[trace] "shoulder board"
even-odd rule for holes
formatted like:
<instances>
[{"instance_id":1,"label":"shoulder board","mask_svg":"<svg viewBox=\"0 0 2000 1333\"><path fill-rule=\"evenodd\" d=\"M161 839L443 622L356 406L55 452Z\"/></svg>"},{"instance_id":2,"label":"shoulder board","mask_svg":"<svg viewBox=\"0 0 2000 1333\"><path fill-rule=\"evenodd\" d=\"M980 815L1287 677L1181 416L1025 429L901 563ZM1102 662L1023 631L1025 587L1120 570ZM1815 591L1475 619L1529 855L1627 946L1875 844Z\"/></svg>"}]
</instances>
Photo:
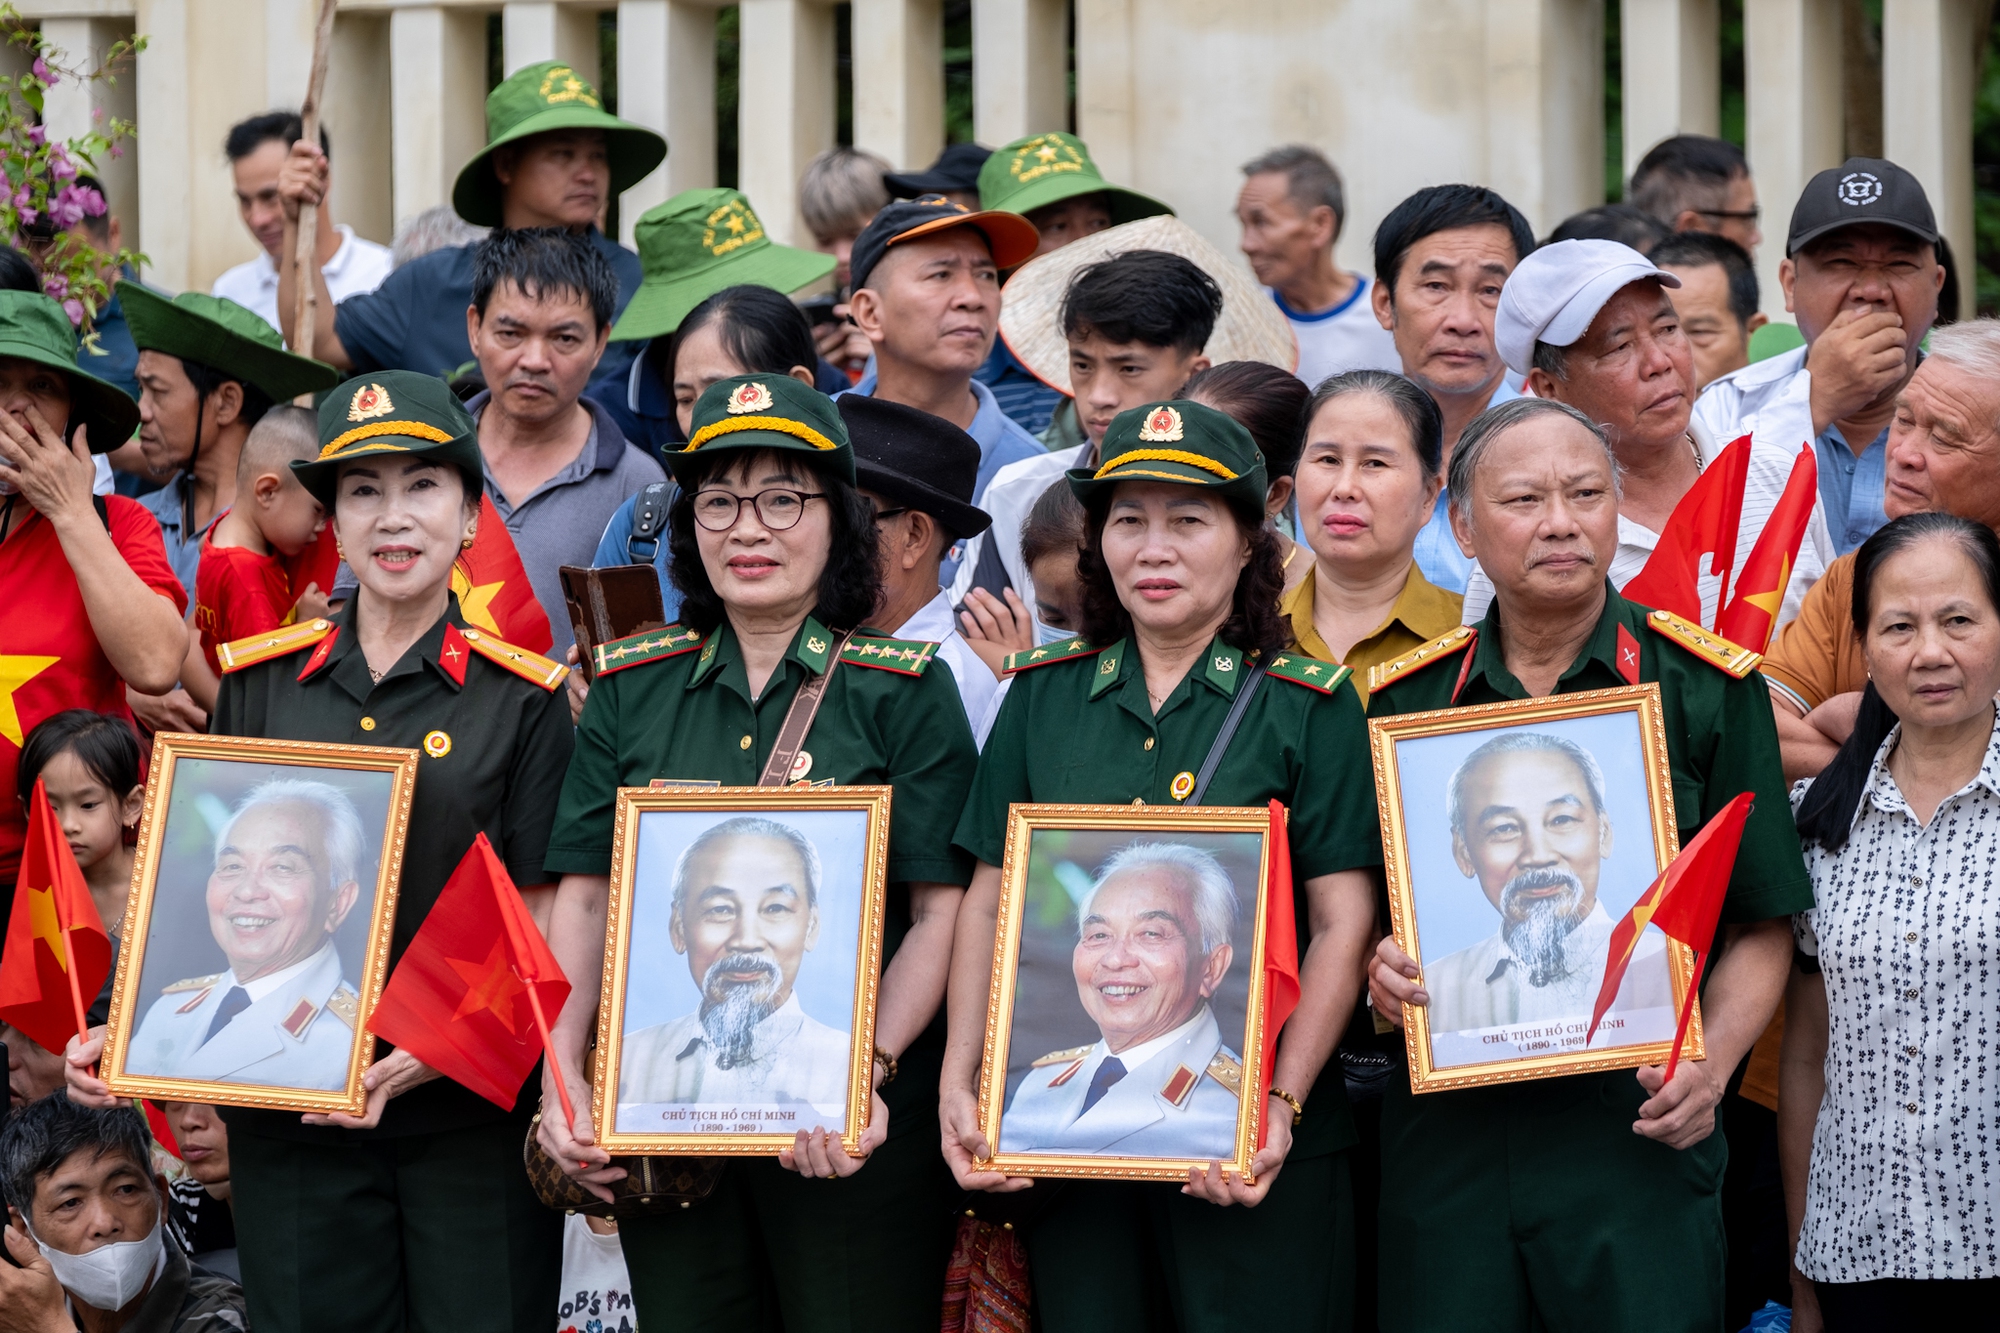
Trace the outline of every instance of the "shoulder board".
<instances>
[{"instance_id":1,"label":"shoulder board","mask_svg":"<svg viewBox=\"0 0 2000 1333\"><path fill-rule=\"evenodd\" d=\"M1650 628L1697 657L1736 679L1743 679L1763 661L1762 654L1733 643L1665 610L1654 610L1647 615L1647 623Z\"/></svg>"},{"instance_id":2,"label":"shoulder board","mask_svg":"<svg viewBox=\"0 0 2000 1333\"><path fill-rule=\"evenodd\" d=\"M568 667L531 651L509 644L482 630L467 628L461 634L475 652L507 670L549 691L553 691L562 684L569 671Z\"/></svg>"},{"instance_id":3,"label":"shoulder board","mask_svg":"<svg viewBox=\"0 0 2000 1333\"><path fill-rule=\"evenodd\" d=\"M858 635L849 639L840 656L841 661L911 676L921 676L940 647L936 642L896 639Z\"/></svg>"},{"instance_id":4,"label":"shoulder board","mask_svg":"<svg viewBox=\"0 0 2000 1333\"><path fill-rule=\"evenodd\" d=\"M214 974L207 976L178 981L164 987L162 993L167 994L182 993L201 989L211 986L220 980L223 974Z\"/></svg>"},{"instance_id":5,"label":"shoulder board","mask_svg":"<svg viewBox=\"0 0 2000 1333\"><path fill-rule=\"evenodd\" d=\"M1370 667L1368 677L1369 693L1378 692L1412 672L1470 646L1474 637L1471 628L1461 625L1393 660Z\"/></svg>"},{"instance_id":6,"label":"shoulder board","mask_svg":"<svg viewBox=\"0 0 2000 1333\"><path fill-rule=\"evenodd\" d=\"M1300 653L1286 652L1274 656L1265 671L1268 675L1302 685L1328 695L1352 674L1349 668L1317 659Z\"/></svg>"},{"instance_id":7,"label":"shoulder board","mask_svg":"<svg viewBox=\"0 0 2000 1333\"><path fill-rule=\"evenodd\" d=\"M222 672L226 674L276 657L286 655L316 645L334 630L332 622L324 617L311 621L240 639L217 646L216 653Z\"/></svg>"},{"instance_id":8,"label":"shoulder board","mask_svg":"<svg viewBox=\"0 0 2000 1333\"><path fill-rule=\"evenodd\" d=\"M1207 1073L1231 1092L1241 1098L1242 1067L1240 1062L1219 1049L1207 1067Z\"/></svg>"},{"instance_id":9,"label":"shoulder board","mask_svg":"<svg viewBox=\"0 0 2000 1333\"><path fill-rule=\"evenodd\" d=\"M699 632L678 623L657 630L629 636L598 645L593 651L596 675L604 675L647 662L673 657L692 650L700 644L703 637Z\"/></svg>"},{"instance_id":10,"label":"shoulder board","mask_svg":"<svg viewBox=\"0 0 2000 1333\"><path fill-rule=\"evenodd\" d=\"M1095 653L1096 649L1081 637L1010 654L1003 663L1003 674L1010 674L1033 667L1045 665Z\"/></svg>"},{"instance_id":11,"label":"shoulder board","mask_svg":"<svg viewBox=\"0 0 2000 1333\"><path fill-rule=\"evenodd\" d=\"M1082 1058L1093 1048L1089 1045L1054 1052L1032 1061L1032 1067L1043 1067Z\"/></svg>"},{"instance_id":12,"label":"shoulder board","mask_svg":"<svg viewBox=\"0 0 2000 1333\"><path fill-rule=\"evenodd\" d=\"M358 1012L358 996L344 984L339 987L326 1004L326 1010L332 1013L351 1029L355 1029Z\"/></svg>"}]
</instances>

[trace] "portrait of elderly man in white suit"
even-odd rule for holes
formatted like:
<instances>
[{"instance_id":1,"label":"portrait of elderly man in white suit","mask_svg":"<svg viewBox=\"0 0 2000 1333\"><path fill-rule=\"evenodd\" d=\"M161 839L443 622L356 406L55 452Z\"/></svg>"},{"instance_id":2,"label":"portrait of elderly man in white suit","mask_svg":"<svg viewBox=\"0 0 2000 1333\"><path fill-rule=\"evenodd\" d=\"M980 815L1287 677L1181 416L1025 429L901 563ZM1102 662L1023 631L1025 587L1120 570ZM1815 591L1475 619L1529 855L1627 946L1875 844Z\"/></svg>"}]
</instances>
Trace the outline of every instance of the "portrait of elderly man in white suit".
<instances>
[{"instance_id":1,"label":"portrait of elderly man in white suit","mask_svg":"<svg viewBox=\"0 0 2000 1333\"><path fill-rule=\"evenodd\" d=\"M334 934L357 904L369 854L360 818L346 792L328 782L278 778L258 785L244 796L218 834L204 897L210 932L229 965L223 973L174 981L148 1008L133 1039L125 1070L133 1075L321 1090L345 1088L355 1035L356 995L334 943Z\"/></svg>"},{"instance_id":2,"label":"portrait of elderly man in white suit","mask_svg":"<svg viewBox=\"0 0 2000 1333\"><path fill-rule=\"evenodd\" d=\"M1239 897L1229 874L1211 853L1182 843L1131 844L1109 858L1079 902L1072 970L1081 1004L1101 1035L1097 1042L1037 1058L1001 1116L1000 1151L1228 1160L1234 1153L1242 1063L1225 1044L1210 1002L1230 969Z\"/></svg>"}]
</instances>

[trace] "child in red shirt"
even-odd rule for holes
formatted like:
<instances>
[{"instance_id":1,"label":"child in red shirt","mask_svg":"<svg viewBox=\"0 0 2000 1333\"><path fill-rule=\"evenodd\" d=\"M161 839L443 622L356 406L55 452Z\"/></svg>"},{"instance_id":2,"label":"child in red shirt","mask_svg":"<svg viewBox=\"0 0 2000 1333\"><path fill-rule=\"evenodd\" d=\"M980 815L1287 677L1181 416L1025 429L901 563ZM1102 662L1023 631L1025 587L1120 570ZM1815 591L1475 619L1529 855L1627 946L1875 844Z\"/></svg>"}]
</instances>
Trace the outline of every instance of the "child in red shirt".
<instances>
[{"instance_id":1,"label":"child in red shirt","mask_svg":"<svg viewBox=\"0 0 2000 1333\"><path fill-rule=\"evenodd\" d=\"M318 456L317 419L307 409L285 404L270 408L245 439L238 467L236 504L216 521L202 543L197 577L195 624L209 670L220 674L216 646L327 613L327 598L315 580L299 590L293 587L292 568L319 540L327 519L320 505L299 483L289 467L290 461Z\"/></svg>"}]
</instances>

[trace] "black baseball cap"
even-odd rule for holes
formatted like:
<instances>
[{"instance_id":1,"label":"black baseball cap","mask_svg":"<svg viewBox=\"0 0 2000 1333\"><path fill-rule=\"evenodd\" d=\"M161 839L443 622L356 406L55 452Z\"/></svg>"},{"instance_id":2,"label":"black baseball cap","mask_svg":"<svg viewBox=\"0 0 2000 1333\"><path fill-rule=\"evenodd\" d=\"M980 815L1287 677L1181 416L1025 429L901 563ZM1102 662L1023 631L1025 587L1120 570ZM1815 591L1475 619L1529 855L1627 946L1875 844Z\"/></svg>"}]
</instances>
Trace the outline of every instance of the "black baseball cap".
<instances>
[{"instance_id":1,"label":"black baseball cap","mask_svg":"<svg viewBox=\"0 0 2000 1333\"><path fill-rule=\"evenodd\" d=\"M1840 166L1819 172L1807 183L1793 212L1786 245L1787 258L1819 237L1845 226L1868 222L1898 228L1934 246L1940 238L1932 207L1920 182L1909 171L1885 159L1850 157Z\"/></svg>"},{"instance_id":2,"label":"black baseball cap","mask_svg":"<svg viewBox=\"0 0 2000 1333\"><path fill-rule=\"evenodd\" d=\"M853 242L850 260L851 288L859 289L892 245L960 226L974 227L985 236L997 267L1005 269L1019 265L1034 254L1040 243L1039 229L1022 214L998 210L972 211L940 195L928 194L914 200L894 201L881 210Z\"/></svg>"},{"instance_id":3,"label":"black baseball cap","mask_svg":"<svg viewBox=\"0 0 2000 1333\"><path fill-rule=\"evenodd\" d=\"M957 540L984 532L992 524L990 516L972 504L981 456L977 441L953 423L910 406L848 392L835 401L854 451L857 486L931 515Z\"/></svg>"},{"instance_id":4,"label":"black baseball cap","mask_svg":"<svg viewBox=\"0 0 2000 1333\"><path fill-rule=\"evenodd\" d=\"M926 194L959 191L977 195L979 171L993 151L972 141L949 145L935 162L921 172L885 173L883 178L886 188L896 198L915 198Z\"/></svg>"}]
</instances>

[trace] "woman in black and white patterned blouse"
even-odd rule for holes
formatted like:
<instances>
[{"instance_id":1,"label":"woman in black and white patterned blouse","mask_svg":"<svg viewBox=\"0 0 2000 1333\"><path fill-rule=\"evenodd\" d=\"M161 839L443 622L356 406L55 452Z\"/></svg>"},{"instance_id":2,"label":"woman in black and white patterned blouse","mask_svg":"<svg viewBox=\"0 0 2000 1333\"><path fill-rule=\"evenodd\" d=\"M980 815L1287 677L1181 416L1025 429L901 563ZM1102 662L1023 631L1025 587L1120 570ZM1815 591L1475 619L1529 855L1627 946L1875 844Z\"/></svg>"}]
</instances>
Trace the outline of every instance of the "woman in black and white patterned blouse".
<instances>
[{"instance_id":1,"label":"woman in black and white patterned blouse","mask_svg":"<svg viewBox=\"0 0 2000 1333\"><path fill-rule=\"evenodd\" d=\"M1920 513L1890 522L1856 554L1853 611L1870 677L1853 734L1826 770L1792 795L1818 906L1796 919L1797 952L1788 991L1780 1102L1780 1133L1788 1216L1795 1240L1795 1331L1962 1327L1953 1313L2000 1309L2000 737L1994 699L2000 688L2000 544L1985 526L1947 515Z\"/></svg>"}]
</instances>

